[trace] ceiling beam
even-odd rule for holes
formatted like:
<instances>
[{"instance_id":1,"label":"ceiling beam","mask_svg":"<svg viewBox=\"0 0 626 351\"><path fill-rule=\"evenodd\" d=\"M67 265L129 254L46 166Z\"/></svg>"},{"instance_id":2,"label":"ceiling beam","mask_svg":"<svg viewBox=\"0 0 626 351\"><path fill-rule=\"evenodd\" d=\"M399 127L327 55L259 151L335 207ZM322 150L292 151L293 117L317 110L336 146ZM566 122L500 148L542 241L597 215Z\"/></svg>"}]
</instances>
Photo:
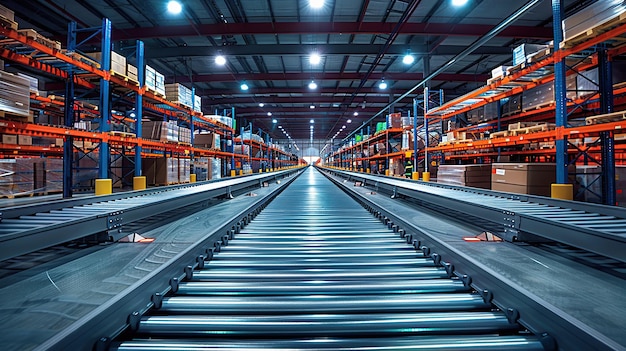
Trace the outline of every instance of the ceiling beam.
<instances>
[{"instance_id":1,"label":"ceiling beam","mask_svg":"<svg viewBox=\"0 0 626 351\"><path fill-rule=\"evenodd\" d=\"M146 51L146 59L157 59L174 57L178 58L182 56L187 57L224 55L229 56L274 55L287 56L291 55L304 56L314 51L318 51L322 55L376 55L383 45L355 44L325 44L321 46L317 44L286 44L274 45L260 44L258 45L239 45L214 47L206 46L195 46L173 47L148 47ZM430 51L426 45L411 45L411 53L415 55L455 55L464 50L466 46L454 45L439 46L434 50ZM473 55L512 55L512 48L499 46L483 46L475 51ZM387 50L387 54L394 55L403 55L407 53L407 45L393 45Z\"/></svg>"},{"instance_id":2,"label":"ceiling beam","mask_svg":"<svg viewBox=\"0 0 626 351\"><path fill-rule=\"evenodd\" d=\"M252 81L294 81L327 80L360 80L364 77L364 73L348 73L326 72L309 73L272 73L240 74L234 75L229 73L219 74L211 74L195 75L190 78L181 76L176 78L176 82L183 83L221 82ZM368 79L376 81L384 78L387 81L421 81L424 77L422 73L384 72L386 73L372 73ZM465 82L486 81L491 76L483 74L476 75L472 74L455 74L443 73L432 79L436 81L452 81Z\"/></svg>"},{"instance_id":3,"label":"ceiling beam","mask_svg":"<svg viewBox=\"0 0 626 351\"><path fill-rule=\"evenodd\" d=\"M192 37L200 36L243 35L266 34L389 34L397 24L390 21L386 23L374 22L328 22L324 23L316 22L300 22L280 23L266 22L264 23L228 23L206 24L199 25L194 28L190 26L166 26L120 29L113 30L112 34L113 40L130 40L152 38ZM480 24L421 23L406 23L398 34L416 35L471 36L481 36L493 29L494 25ZM552 28L546 27L521 26L511 26L500 32L498 36L547 40L551 40L553 36Z\"/></svg>"}]
</instances>

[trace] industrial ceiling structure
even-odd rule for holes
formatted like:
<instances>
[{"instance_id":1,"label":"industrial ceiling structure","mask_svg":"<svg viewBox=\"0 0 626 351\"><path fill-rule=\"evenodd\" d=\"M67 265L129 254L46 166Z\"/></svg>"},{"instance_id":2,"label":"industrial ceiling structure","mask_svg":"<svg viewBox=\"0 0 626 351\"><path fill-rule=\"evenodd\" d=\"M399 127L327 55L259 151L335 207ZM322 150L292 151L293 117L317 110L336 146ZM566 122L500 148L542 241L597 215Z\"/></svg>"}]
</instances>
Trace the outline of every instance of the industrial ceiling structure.
<instances>
[{"instance_id":1,"label":"industrial ceiling structure","mask_svg":"<svg viewBox=\"0 0 626 351\"><path fill-rule=\"evenodd\" d=\"M553 39L551 1L545 0L528 10L494 37L465 57L449 64L452 59L526 4L528 0L471 0L460 6L453 0L181 0L179 14L168 11L168 0L3 0L2 4L14 10L21 28L33 28L42 34L66 42L68 22L73 21L80 27L99 27L105 17L112 21L114 50L123 53L125 48L134 46L136 40L144 41L147 63L165 75L167 83L176 82L194 86L203 99L203 111L207 114L221 113L234 107L238 118L244 123L263 129L276 139L283 139L287 133L294 139L341 139L377 114L382 122L387 112L412 112L413 98L418 98L424 89L417 89L403 98L398 99L422 81L424 77L447 64L446 69L429 81L431 89L442 90L447 100L484 85L494 67L512 63L512 49L521 43L545 43ZM566 16L593 2L564 0Z\"/></svg>"}]
</instances>

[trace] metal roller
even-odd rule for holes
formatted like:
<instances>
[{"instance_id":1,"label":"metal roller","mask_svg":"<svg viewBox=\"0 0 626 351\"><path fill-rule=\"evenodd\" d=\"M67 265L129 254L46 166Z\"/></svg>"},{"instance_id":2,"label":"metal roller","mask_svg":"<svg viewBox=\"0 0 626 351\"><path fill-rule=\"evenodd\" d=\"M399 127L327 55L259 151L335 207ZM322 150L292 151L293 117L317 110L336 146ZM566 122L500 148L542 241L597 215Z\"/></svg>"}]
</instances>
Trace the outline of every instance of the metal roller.
<instances>
[{"instance_id":1,"label":"metal roller","mask_svg":"<svg viewBox=\"0 0 626 351\"><path fill-rule=\"evenodd\" d=\"M288 350L544 350L540 340L532 335L515 336L520 327L509 315L499 311L486 299L471 290L466 281L453 277L441 264L410 245L411 241L397 234L402 228L390 226L374 217L312 168L302 175L277 197L208 262L188 279L177 284L176 294L159 299L154 313L134 320L132 325L138 339L115 345L118 350L230 350L253 349Z\"/></svg>"},{"instance_id":2,"label":"metal roller","mask_svg":"<svg viewBox=\"0 0 626 351\"><path fill-rule=\"evenodd\" d=\"M385 350L389 351L398 350L476 351L543 351L544 347L540 341L535 338L526 336L469 336L457 337L441 336L435 337L412 336L408 337L351 339L328 338L293 340L250 340L234 341L214 340L208 341L186 340L179 341L157 340L140 340L128 342L114 348L119 351L196 351L201 350L224 351L259 350L288 351L298 350L303 351L323 350L330 351L342 351L346 350L359 351Z\"/></svg>"},{"instance_id":3,"label":"metal roller","mask_svg":"<svg viewBox=\"0 0 626 351\"><path fill-rule=\"evenodd\" d=\"M355 270L350 271L339 269L315 269L283 270L279 271L271 270L231 269L205 270L193 273L194 280L216 280L235 281L280 280L300 280L304 281L321 280L352 280L375 279L389 279L412 278L432 279L448 277L447 273L444 268L413 268L400 271L390 271L387 269L369 270L365 271Z\"/></svg>"},{"instance_id":4,"label":"metal roller","mask_svg":"<svg viewBox=\"0 0 626 351\"><path fill-rule=\"evenodd\" d=\"M462 310L482 310L490 308L490 304L484 302L483 298L477 294L399 294L390 296L378 295L362 295L357 297L349 295L319 295L297 296L252 297L248 296L234 297L177 297L167 298L162 301L161 313L168 312L197 314L238 315L264 314L325 313L375 313L383 310L389 312L457 311Z\"/></svg>"},{"instance_id":5,"label":"metal roller","mask_svg":"<svg viewBox=\"0 0 626 351\"><path fill-rule=\"evenodd\" d=\"M137 332L158 336L166 335L199 336L265 337L270 336L310 337L317 336L376 336L454 334L483 333L498 333L518 329L518 325L510 323L505 314L489 312L442 312L434 313L390 314L385 313L369 314L323 314L264 316L199 316L189 315L155 316L141 318Z\"/></svg>"},{"instance_id":6,"label":"metal roller","mask_svg":"<svg viewBox=\"0 0 626 351\"><path fill-rule=\"evenodd\" d=\"M400 280L385 280L384 284L370 281L339 281L335 280L301 281L300 280L275 282L263 281L258 281L253 284L245 282L215 281L207 282L195 281L180 283L177 295L233 295L237 296L272 295L281 295L285 296L296 295L325 294L359 295L366 294L409 294L455 292L464 292L469 290L460 280L442 279L404 279Z\"/></svg>"}]
</instances>

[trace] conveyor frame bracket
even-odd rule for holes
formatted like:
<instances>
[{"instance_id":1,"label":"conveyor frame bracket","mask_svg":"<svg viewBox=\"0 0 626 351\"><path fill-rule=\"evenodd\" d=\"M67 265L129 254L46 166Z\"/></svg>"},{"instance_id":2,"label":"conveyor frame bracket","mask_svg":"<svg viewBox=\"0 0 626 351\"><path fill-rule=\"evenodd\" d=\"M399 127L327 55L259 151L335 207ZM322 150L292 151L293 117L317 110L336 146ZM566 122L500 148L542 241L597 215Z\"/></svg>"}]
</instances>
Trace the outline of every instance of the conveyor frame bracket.
<instances>
[{"instance_id":1,"label":"conveyor frame bracket","mask_svg":"<svg viewBox=\"0 0 626 351\"><path fill-rule=\"evenodd\" d=\"M122 214L123 216L123 211L117 211L108 214L106 219L107 223L107 229L106 233L108 238L112 241L116 241L123 237L124 235L122 232L123 219Z\"/></svg>"},{"instance_id":2,"label":"conveyor frame bracket","mask_svg":"<svg viewBox=\"0 0 626 351\"><path fill-rule=\"evenodd\" d=\"M521 217L516 212L503 210L502 224L504 228L503 239L510 242L516 241L519 233Z\"/></svg>"}]
</instances>

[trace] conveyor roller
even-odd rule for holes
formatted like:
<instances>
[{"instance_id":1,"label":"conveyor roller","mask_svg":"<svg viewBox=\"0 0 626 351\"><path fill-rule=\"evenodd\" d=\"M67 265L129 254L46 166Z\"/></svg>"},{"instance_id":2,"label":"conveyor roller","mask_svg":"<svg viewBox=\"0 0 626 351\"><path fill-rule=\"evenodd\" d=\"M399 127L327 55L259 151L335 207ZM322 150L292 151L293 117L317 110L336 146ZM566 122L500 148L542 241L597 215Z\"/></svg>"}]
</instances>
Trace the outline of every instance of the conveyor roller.
<instances>
[{"instance_id":1,"label":"conveyor roller","mask_svg":"<svg viewBox=\"0 0 626 351\"><path fill-rule=\"evenodd\" d=\"M521 327L510 315L499 310L423 252L407 244L406 240L375 218L315 170L311 168L297 179L207 262L201 269L193 271L186 280L177 285L175 293L164 297L155 308L131 324L137 339L113 345L119 350L237 350L245 349L302 350L396 350L405 349L472 350L544 350L541 341L527 332L518 335Z\"/></svg>"}]
</instances>

